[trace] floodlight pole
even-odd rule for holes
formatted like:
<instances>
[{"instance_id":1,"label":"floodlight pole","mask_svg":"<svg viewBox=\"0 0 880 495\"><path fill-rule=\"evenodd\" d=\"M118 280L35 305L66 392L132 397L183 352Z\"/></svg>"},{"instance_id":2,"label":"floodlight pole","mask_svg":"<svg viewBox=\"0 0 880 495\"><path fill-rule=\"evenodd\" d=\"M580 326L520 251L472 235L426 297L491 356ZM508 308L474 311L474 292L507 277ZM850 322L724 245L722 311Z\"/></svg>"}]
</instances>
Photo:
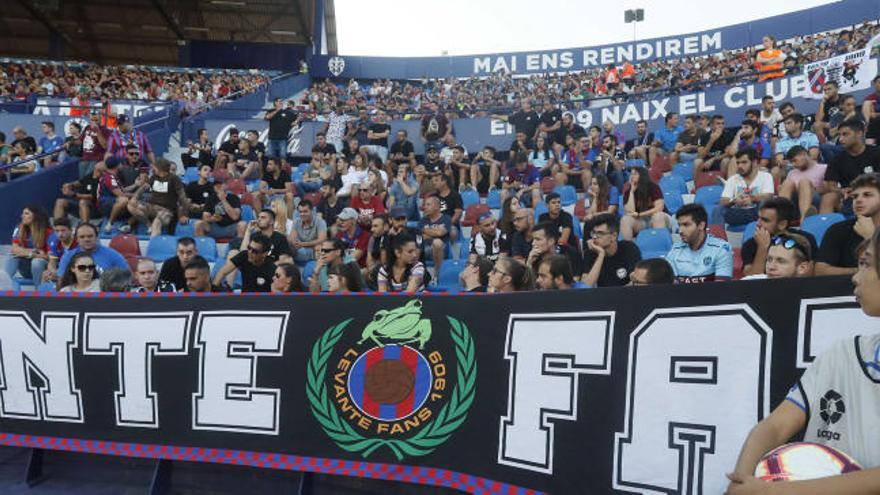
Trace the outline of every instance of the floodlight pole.
<instances>
[{"instance_id":1,"label":"floodlight pole","mask_svg":"<svg viewBox=\"0 0 880 495\"><path fill-rule=\"evenodd\" d=\"M633 26L633 38L634 44L637 40L637 22L644 22L644 9L640 8L623 11L624 13L625 23L631 23Z\"/></svg>"}]
</instances>

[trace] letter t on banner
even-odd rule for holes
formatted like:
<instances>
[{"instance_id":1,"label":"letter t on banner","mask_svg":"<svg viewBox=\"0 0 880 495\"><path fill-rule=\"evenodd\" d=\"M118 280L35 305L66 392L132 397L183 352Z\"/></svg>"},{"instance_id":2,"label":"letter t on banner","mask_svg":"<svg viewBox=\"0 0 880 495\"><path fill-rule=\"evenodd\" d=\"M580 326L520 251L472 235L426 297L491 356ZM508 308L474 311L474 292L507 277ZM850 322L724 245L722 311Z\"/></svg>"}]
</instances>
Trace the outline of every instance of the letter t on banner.
<instances>
[{"instance_id":1,"label":"letter t on banner","mask_svg":"<svg viewBox=\"0 0 880 495\"><path fill-rule=\"evenodd\" d=\"M500 421L498 463L549 474L553 472L554 420L576 420L578 380L581 376L590 374L609 375L611 370L611 356L614 322L614 312L592 312L588 313L511 314L509 322L506 345L506 358L510 363L508 413Z\"/></svg>"},{"instance_id":2,"label":"letter t on banner","mask_svg":"<svg viewBox=\"0 0 880 495\"><path fill-rule=\"evenodd\" d=\"M193 429L242 432L276 435L279 429L280 390L275 388L260 388L256 385L258 357L282 356L289 312L246 312L227 311L223 312L204 312L200 314L194 344L200 351L199 382L198 392L193 395Z\"/></svg>"}]
</instances>

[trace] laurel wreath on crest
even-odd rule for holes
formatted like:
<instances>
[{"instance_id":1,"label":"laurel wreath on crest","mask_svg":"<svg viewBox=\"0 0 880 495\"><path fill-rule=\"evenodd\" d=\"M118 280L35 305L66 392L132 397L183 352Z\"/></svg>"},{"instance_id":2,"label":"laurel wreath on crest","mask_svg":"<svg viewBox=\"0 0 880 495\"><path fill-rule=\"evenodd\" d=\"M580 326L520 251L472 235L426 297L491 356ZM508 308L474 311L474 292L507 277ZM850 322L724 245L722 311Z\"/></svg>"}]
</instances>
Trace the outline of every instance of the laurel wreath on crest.
<instances>
[{"instance_id":1,"label":"laurel wreath on crest","mask_svg":"<svg viewBox=\"0 0 880 495\"><path fill-rule=\"evenodd\" d=\"M457 363L456 372L456 385L448 402L440 409L439 413L413 436L405 439L385 439L364 437L346 421L340 417L330 398L325 381L328 361L334 347L341 338L351 319L346 320L326 330L313 347L307 370L307 395L313 414L326 434L343 450L360 454L365 458L381 447L388 447L400 461L406 456L425 456L447 440L456 429L464 422L475 395L476 381L476 366L473 340L466 325L454 318L446 316L451 325L451 338L454 345Z\"/></svg>"}]
</instances>

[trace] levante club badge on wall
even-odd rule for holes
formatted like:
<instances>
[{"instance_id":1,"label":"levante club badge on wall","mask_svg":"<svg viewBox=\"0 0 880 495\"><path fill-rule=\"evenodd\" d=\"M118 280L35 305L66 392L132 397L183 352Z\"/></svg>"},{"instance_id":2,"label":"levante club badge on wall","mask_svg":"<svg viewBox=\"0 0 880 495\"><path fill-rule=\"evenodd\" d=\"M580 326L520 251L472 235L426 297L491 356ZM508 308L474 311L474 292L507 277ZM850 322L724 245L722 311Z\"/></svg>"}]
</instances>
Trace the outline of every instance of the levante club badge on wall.
<instances>
[{"instance_id":1,"label":"levante club badge on wall","mask_svg":"<svg viewBox=\"0 0 880 495\"><path fill-rule=\"evenodd\" d=\"M442 323L423 314L421 300L412 300L399 308L377 311L371 321L359 331L351 325L351 318L327 329L313 346L307 368L307 395L313 415L327 435L343 450L366 457L385 448L400 460L429 454L450 438L465 421L475 393L477 368L473 341L466 324L447 315ZM433 344L439 339L449 339L454 357L446 355Z\"/></svg>"}]
</instances>

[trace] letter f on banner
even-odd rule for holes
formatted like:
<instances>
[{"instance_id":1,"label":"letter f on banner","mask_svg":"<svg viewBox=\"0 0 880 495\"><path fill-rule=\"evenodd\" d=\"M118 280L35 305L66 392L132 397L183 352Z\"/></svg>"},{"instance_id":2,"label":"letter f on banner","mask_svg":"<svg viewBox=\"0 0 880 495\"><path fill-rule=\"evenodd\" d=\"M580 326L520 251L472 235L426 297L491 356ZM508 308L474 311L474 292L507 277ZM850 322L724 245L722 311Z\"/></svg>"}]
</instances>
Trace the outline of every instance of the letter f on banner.
<instances>
[{"instance_id":1,"label":"letter f on banner","mask_svg":"<svg viewBox=\"0 0 880 495\"><path fill-rule=\"evenodd\" d=\"M576 420L578 380L583 375L610 375L614 320L614 312L587 312L583 313L510 314L506 343L505 357L510 363L508 413L500 421L498 463L548 474L553 472L554 420Z\"/></svg>"}]
</instances>

